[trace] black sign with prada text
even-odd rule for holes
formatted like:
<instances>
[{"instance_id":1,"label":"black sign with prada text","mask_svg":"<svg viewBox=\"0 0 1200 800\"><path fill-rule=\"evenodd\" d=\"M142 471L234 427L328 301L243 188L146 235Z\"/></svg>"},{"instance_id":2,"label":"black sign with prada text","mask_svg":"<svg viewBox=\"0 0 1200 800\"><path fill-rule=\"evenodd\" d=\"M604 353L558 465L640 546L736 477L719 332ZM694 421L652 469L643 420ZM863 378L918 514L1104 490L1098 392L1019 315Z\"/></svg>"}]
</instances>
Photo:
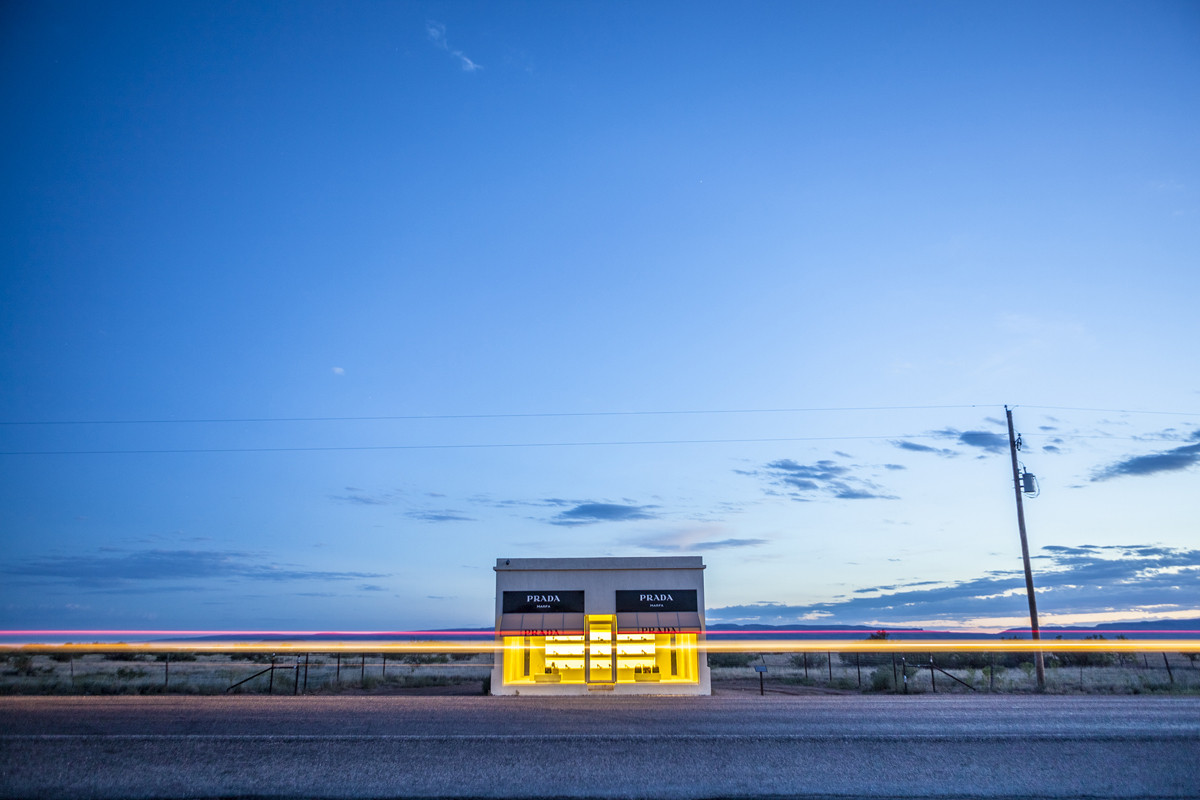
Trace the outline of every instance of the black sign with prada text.
<instances>
[{"instance_id":1,"label":"black sign with prada text","mask_svg":"<svg viewBox=\"0 0 1200 800\"><path fill-rule=\"evenodd\" d=\"M504 591L503 596L503 613L584 613L584 591L536 590L527 591Z\"/></svg>"},{"instance_id":2,"label":"black sign with prada text","mask_svg":"<svg viewBox=\"0 0 1200 800\"><path fill-rule=\"evenodd\" d=\"M655 612L659 611L694 612L698 611L697 589L659 589L655 590L616 590L616 612Z\"/></svg>"}]
</instances>

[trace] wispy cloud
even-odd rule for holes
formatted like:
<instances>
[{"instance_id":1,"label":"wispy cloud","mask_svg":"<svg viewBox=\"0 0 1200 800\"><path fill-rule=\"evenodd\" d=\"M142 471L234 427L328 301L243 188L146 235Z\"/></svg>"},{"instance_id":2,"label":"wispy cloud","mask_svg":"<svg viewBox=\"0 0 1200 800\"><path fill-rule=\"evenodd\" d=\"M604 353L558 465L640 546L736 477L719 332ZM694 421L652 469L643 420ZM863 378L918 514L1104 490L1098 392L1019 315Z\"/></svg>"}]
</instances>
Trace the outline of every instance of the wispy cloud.
<instances>
[{"instance_id":1,"label":"wispy cloud","mask_svg":"<svg viewBox=\"0 0 1200 800\"><path fill-rule=\"evenodd\" d=\"M697 526L647 534L647 535L624 539L622 543L653 551L671 553L709 551L724 549L754 547L770 543L768 539L754 538L741 538L722 536L726 531L725 526L718 524L702 524Z\"/></svg>"},{"instance_id":2,"label":"wispy cloud","mask_svg":"<svg viewBox=\"0 0 1200 800\"><path fill-rule=\"evenodd\" d=\"M945 448L937 448L905 440L893 440L889 443L898 448L911 452L927 453L950 458L960 455L957 451Z\"/></svg>"},{"instance_id":3,"label":"wispy cloud","mask_svg":"<svg viewBox=\"0 0 1200 800\"><path fill-rule=\"evenodd\" d=\"M386 577L385 573L343 572L302 569L270 563L262 563L260 557L250 553L234 551L168 550L144 550L90 555L49 556L29 559L4 568L0 573L28 578L50 578L81 586L101 589L147 582L176 582L189 580L240 579L277 582L318 580L323 581L357 580Z\"/></svg>"},{"instance_id":4,"label":"wispy cloud","mask_svg":"<svg viewBox=\"0 0 1200 800\"><path fill-rule=\"evenodd\" d=\"M942 438L953 439L959 444L966 447L978 449L993 454L1007 452L1009 445L1007 436L988 431L980 430L959 431L953 428L947 428L932 432L932 435Z\"/></svg>"},{"instance_id":5,"label":"wispy cloud","mask_svg":"<svg viewBox=\"0 0 1200 800\"><path fill-rule=\"evenodd\" d=\"M493 508L504 509L518 509L530 507L537 508L564 508L570 506L578 505L580 501L575 501L559 498L523 499L515 498L498 499L485 495L476 495L468 498L471 503Z\"/></svg>"},{"instance_id":6,"label":"wispy cloud","mask_svg":"<svg viewBox=\"0 0 1200 800\"><path fill-rule=\"evenodd\" d=\"M429 40L439 49L447 53L459 61L462 70L466 72L474 72L483 68L467 56L460 50L451 47L448 43L446 36L446 26L442 23L430 20L426 22L426 33Z\"/></svg>"},{"instance_id":7,"label":"wispy cloud","mask_svg":"<svg viewBox=\"0 0 1200 800\"><path fill-rule=\"evenodd\" d=\"M366 490L356 486L346 486L342 488L343 494L334 494L328 495L329 499L342 503L365 506L388 505L393 505L401 498L402 494L399 490L387 489Z\"/></svg>"},{"instance_id":8,"label":"wispy cloud","mask_svg":"<svg viewBox=\"0 0 1200 800\"><path fill-rule=\"evenodd\" d=\"M780 459L769 463L758 471L734 470L737 474L764 477L770 486L777 487L773 491L799 501L807 501L822 497L853 500L864 499L897 499L892 495L885 493L882 488L867 478L859 476L856 472L867 468L857 465L846 465L830 459L823 459L807 465L791 459Z\"/></svg>"},{"instance_id":9,"label":"wispy cloud","mask_svg":"<svg viewBox=\"0 0 1200 800\"><path fill-rule=\"evenodd\" d=\"M563 526L575 526L593 524L603 522L620 522L656 519L657 515L652 511L658 506L648 505L630 505L594 502L588 502L579 504L556 515L550 520L551 524Z\"/></svg>"},{"instance_id":10,"label":"wispy cloud","mask_svg":"<svg viewBox=\"0 0 1200 800\"><path fill-rule=\"evenodd\" d=\"M474 518L456 509L419 507L421 498L416 498L409 495L407 499L403 492L389 490L367 491L354 486L345 486L343 494L329 495L329 498L341 503L360 506L381 506L398 505L407 506L408 510L398 512L407 518L424 522L441 522L474 521ZM437 493L425 493L422 497L437 500L443 499L444 495Z\"/></svg>"},{"instance_id":11,"label":"wispy cloud","mask_svg":"<svg viewBox=\"0 0 1200 800\"><path fill-rule=\"evenodd\" d=\"M459 512L452 510L433 511L427 510L425 511L410 511L404 515L410 518L421 521L438 523L440 522L474 521L474 518L465 515Z\"/></svg>"},{"instance_id":12,"label":"wispy cloud","mask_svg":"<svg viewBox=\"0 0 1200 800\"><path fill-rule=\"evenodd\" d=\"M700 541L685 543L672 543L668 542L652 543L647 542L640 545L641 547L662 552L684 552L709 551L733 548L754 547L769 543L768 539L752 538L725 538L727 539Z\"/></svg>"},{"instance_id":13,"label":"wispy cloud","mask_svg":"<svg viewBox=\"0 0 1200 800\"><path fill-rule=\"evenodd\" d=\"M341 502L354 505L387 505L392 502L392 498L388 496L371 495L363 493L352 493L354 494L336 495L329 495L330 499Z\"/></svg>"},{"instance_id":14,"label":"wispy cloud","mask_svg":"<svg viewBox=\"0 0 1200 800\"><path fill-rule=\"evenodd\" d=\"M1200 429L1191 434L1190 439L1196 442L1156 453L1128 457L1100 469L1093 474L1092 481L1102 481L1124 476L1143 476L1166 472L1174 472L1187 469L1200 463Z\"/></svg>"},{"instance_id":15,"label":"wispy cloud","mask_svg":"<svg viewBox=\"0 0 1200 800\"><path fill-rule=\"evenodd\" d=\"M1115 609L1124 609L1136 616L1140 610L1155 609L1161 614L1194 611L1200 615L1200 599L1194 590L1200 575L1200 550L1146 545L1108 546L1046 546L1038 557L1034 577L1041 612L1052 615L1113 613ZM710 622L793 624L820 614L840 624L910 624L915 620L944 620L948 625L989 618L1020 618L1027 613L1023 573L1015 564L1012 570L996 571L962 581L939 583L931 586L929 581L871 587L854 591L854 596L832 602L798 606L768 601L709 610Z\"/></svg>"},{"instance_id":16,"label":"wispy cloud","mask_svg":"<svg viewBox=\"0 0 1200 800\"><path fill-rule=\"evenodd\" d=\"M890 444L900 449L911 452L932 454L947 458L954 458L972 449L991 454L1007 452L1009 446L1007 436L984 430L974 430L962 431L952 428L931 431L926 435L940 439L950 439L965 450L949 448L940 448L905 440L891 440Z\"/></svg>"}]
</instances>

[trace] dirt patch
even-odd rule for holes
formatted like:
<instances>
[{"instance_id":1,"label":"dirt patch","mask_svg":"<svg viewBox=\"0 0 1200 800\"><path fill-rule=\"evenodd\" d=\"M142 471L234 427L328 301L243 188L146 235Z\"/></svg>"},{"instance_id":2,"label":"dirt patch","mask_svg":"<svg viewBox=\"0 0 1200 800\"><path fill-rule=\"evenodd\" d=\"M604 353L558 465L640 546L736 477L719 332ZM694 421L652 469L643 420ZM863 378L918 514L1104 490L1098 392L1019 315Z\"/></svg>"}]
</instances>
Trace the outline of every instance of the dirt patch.
<instances>
[{"instance_id":1,"label":"dirt patch","mask_svg":"<svg viewBox=\"0 0 1200 800\"><path fill-rule=\"evenodd\" d=\"M368 689L345 687L339 690L324 690L317 692L308 691L308 694L323 694L343 696L368 695L373 696L476 696L482 694L482 682L469 682L456 684L409 687L390 685L381 685Z\"/></svg>"},{"instance_id":2,"label":"dirt patch","mask_svg":"<svg viewBox=\"0 0 1200 800\"><path fill-rule=\"evenodd\" d=\"M763 694L786 695L853 695L862 694L859 691L789 683L774 683L768 680L762 686ZM712 680L712 686L713 694L758 694L760 690L759 680L752 678L746 679L732 679Z\"/></svg>"}]
</instances>

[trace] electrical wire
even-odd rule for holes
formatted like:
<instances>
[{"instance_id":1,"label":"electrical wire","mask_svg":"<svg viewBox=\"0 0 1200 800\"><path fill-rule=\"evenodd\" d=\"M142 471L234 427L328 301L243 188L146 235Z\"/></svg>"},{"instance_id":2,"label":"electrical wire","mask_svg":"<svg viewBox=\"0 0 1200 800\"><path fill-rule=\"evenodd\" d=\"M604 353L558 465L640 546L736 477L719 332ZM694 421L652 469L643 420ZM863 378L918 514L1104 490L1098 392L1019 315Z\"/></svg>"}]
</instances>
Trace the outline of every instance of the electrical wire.
<instances>
[{"instance_id":1,"label":"electrical wire","mask_svg":"<svg viewBox=\"0 0 1200 800\"><path fill-rule=\"evenodd\" d=\"M984 404L958 405L864 406L738 409L553 412L363 416L206 418L170 419L0 421L0 426L57 426L319 422L403 421L661 416L714 415L967 409L991 406ZM779 443L812 441L891 440L926 438L948 438L944 432L890 436L840 436L592 441L431 444L189 448L134 448L0 451L0 456L110 455L370 451L577 447ZM1145 436L1125 437L1058 433L1035 434L1028 436L1061 439L1101 439L1154 441L1171 439L1165 436L1155 439ZM1114 409L1092 409L1055 406L1023 406L1029 408L1120 413L1169 414L1157 411L1125 412Z\"/></svg>"},{"instance_id":2,"label":"electrical wire","mask_svg":"<svg viewBox=\"0 0 1200 800\"><path fill-rule=\"evenodd\" d=\"M620 446L659 446L705 444L744 444L828 441L937 439L953 438L941 433L920 434L749 438L705 439L628 440L604 441L486 443L329 446L194 448L101 449L91 450L46 450L0 451L0 456L107 455L145 455L168 454L324 452L431 450L527 448L554 448ZM1115 441L1177 441L1172 438L1150 439L1144 436L1130 436L1126 437L1060 434L1030 434L1026 437L1050 438L1067 440L1082 439L1099 439Z\"/></svg>"},{"instance_id":3,"label":"electrical wire","mask_svg":"<svg viewBox=\"0 0 1200 800\"><path fill-rule=\"evenodd\" d=\"M433 444L397 445L277 447L212 448L131 449L93 450L20 451L0 451L0 456L166 454L305 452L373 451L527 448L666 445L699 444L730 444L858 440L930 438L926 436L856 436L788 437L730 439L697 439L555 442Z\"/></svg>"},{"instance_id":4,"label":"electrical wire","mask_svg":"<svg viewBox=\"0 0 1200 800\"><path fill-rule=\"evenodd\" d=\"M998 407L1002 404L980 403L975 404L771 408L648 410L628 411L488 413L474 414L433 414L349 416L272 417L106 419L92 420L52 420L0 421L0 426L68 426L113 425L202 424L314 422L413 421L483 419L513 419L709 415L811 413L907 410L938 410ZM1200 412L1189 412L1131 409L1119 409L1017 404L1012 408L1110 413L1130 413L1192 417L1200 416Z\"/></svg>"},{"instance_id":5,"label":"electrical wire","mask_svg":"<svg viewBox=\"0 0 1200 800\"><path fill-rule=\"evenodd\" d=\"M540 412L516 413L402 415L364 416L290 417L203 418L167 419L0 421L1 426L112 425L172 424L262 423L281 422L403 421L481 419L510 419L533 418L705 415L758 414L866 411L961 409L987 407L997 404L973 404L967 405L880 406L860 407L821 407L799 408L668 410L572 412Z\"/></svg>"}]
</instances>

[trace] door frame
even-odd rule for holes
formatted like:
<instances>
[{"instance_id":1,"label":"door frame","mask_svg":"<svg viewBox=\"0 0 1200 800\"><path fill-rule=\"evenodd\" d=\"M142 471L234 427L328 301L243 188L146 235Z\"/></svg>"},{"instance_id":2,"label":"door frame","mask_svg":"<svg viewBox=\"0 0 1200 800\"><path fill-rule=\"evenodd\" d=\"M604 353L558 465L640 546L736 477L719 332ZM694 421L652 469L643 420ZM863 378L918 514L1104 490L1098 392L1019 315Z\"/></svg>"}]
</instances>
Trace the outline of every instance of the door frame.
<instances>
[{"instance_id":1,"label":"door frame","mask_svg":"<svg viewBox=\"0 0 1200 800\"><path fill-rule=\"evenodd\" d=\"M584 656L584 676L586 684L615 684L617 678L616 620L614 615L590 615L585 617ZM592 637L593 623L593 616L597 617L595 621L597 630L607 628L609 635L608 641L610 669L608 678L593 678L593 673L591 661L593 641Z\"/></svg>"}]
</instances>

